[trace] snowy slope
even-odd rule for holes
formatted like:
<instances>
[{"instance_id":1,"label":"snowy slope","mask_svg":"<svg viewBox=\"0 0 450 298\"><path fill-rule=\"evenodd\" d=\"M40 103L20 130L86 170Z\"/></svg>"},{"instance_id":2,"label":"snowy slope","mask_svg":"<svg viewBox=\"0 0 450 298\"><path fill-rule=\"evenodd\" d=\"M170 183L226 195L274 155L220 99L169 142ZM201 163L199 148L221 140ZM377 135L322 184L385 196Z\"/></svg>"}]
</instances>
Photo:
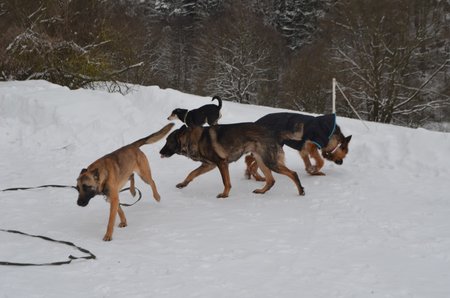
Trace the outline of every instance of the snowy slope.
<instances>
[{"instance_id":1,"label":"snowy slope","mask_svg":"<svg viewBox=\"0 0 450 298\"><path fill-rule=\"evenodd\" d=\"M17 230L73 242L93 252L99 259L80 261L58 267L0 267L0 297L330 297L450 297L450 134L371 123L368 130L359 121L338 117L338 123L346 135L353 134L349 155L342 166L326 163L324 177L307 176L297 152L285 147L287 165L298 172L306 193L306 197L298 197L294 184L286 177L275 174L276 184L268 193L259 196L251 192L262 183L244 180L244 162L240 160L230 166L232 188L228 199L215 199L223 187L218 169L205 174L180 191L174 186L199 164L180 155L161 160L158 153L165 141L142 147L149 159L154 178L162 198L159 204L152 199L150 188L138 179L137 186L143 191L143 200L136 205L125 209L129 226L124 229L115 228L112 242L103 242L109 207L101 197L94 198L86 209L76 206L77 193L70 189L53 189L0 193L0 228ZM152 87L135 87L135 91L125 96L90 90L72 90L43 81L0 82L0 189L19 186L34 186L44 184L74 184L80 170L101 156L161 128L173 108L180 107L193 108L209 103L210 99ZM69 254L84 255L70 247L32 238L0 232L0 261L43 262L66 260ZM221 123L253 121L275 109L224 102ZM124 194L123 201L132 202L131 198Z\"/></svg>"}]
</instances>

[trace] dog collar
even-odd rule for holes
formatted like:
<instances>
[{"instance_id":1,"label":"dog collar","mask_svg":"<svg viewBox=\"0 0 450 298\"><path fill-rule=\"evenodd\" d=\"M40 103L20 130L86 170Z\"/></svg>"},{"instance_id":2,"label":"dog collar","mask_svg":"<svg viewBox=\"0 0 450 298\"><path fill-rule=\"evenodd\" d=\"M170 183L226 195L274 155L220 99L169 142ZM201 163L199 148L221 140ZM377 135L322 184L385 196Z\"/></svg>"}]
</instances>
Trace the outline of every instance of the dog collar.
<instances>
[{"instance_id":1,"label":"dog collar","mask_svg":"<svg viewBox=\"0 0 450 298\"><path fill-rule=\"evenodd\" d=\"M187 111L183 120L184 123L186 123L187 116L189 112L190 111Z\"/></svg>"},{"instance_id":2,"label":"dog collar","mask_svg":"<svg viewBox=\"0 0 450 298\"><path fill-rule=\"evenodd\" d=\"M329 154L334 154L341 145L343 143L338 143L336 147L332 150L326 153Z\"/></svg>"}]
</instances>

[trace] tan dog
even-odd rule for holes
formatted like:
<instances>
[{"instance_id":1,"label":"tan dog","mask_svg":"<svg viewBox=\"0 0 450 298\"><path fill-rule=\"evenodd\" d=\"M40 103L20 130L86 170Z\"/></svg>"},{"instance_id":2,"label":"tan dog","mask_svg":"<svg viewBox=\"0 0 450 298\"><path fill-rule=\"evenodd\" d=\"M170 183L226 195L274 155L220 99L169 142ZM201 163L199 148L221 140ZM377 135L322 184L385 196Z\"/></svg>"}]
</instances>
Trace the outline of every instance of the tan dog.
<instances>
[{"instance_id":1,"label":"tan dog","mask_svg":"<svg viewBox=\"0 0 450 298\"><path fill-rule=\"evenodd\" d=\"M154 143L163 138L172 128L174 124L170 123L157 132L123 147L111 153L106 155L89 165L87 169L83 169L77 179L77 189L79 193L77 204L82 207L87 206L91 198L99 194L105 195L110 203L110 213L106 233L103 238L104 241L111 241L117 212L119 214L120 220L119 227L126 227L127 223L125 215L119 204L119 190L126 184L128 180L131 180L131 191L134 192L134 182L133 173L136 172L141 178L145 182L151 186L154 197L156 201L160 202L160 196L157 190L156 185L152 178L148 161L144 153L139 149L142 145Z\"/></svg>"}]
</instances>

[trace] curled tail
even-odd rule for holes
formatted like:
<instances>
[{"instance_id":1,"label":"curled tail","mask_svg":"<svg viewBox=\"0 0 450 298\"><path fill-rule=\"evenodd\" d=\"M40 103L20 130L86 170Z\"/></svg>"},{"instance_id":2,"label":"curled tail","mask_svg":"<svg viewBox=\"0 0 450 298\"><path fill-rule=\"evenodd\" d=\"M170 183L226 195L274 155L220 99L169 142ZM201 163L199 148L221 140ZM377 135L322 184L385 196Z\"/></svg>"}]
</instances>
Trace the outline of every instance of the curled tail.
<instances>
[{"instance_id":1,"label":"curled tail","mask_svg":"<svg viewBox=\"0 0 450 298\"><path fill-rule=\"evenodd\" d=\"M291 140L298 141L302 140L303 136L303 130L304 126L303 123L296 123L292 128L292 130L285 130L280 132L278 136L279 142L282 143L287 140Z\"/></svg>"},{"instance_id":2,"label":"curled tail","mask_svg":"<svg viewBox=\"0 0 450 298\"><path fill-rule=\"evenodd\" d=\"M163 128L156 132L150 135L139 140L134 142L133 145L140 147L141 146L145 144L149 144L154 143L158 141L168 134L174 125L174 123L170 123L166 125Z\"/></svg>"},{"instance_id":3,"label":"curled tail","mask_svg":"<svg viewBox=\"0 0 450 298\"><path fill-rule=\"evenodd\" d=\"M218 96L214 96L211 101L214 101L216 98L218 101L218 108L221 109L222 105L222 101L220 97Z\"/></svg>"}]
</instances>

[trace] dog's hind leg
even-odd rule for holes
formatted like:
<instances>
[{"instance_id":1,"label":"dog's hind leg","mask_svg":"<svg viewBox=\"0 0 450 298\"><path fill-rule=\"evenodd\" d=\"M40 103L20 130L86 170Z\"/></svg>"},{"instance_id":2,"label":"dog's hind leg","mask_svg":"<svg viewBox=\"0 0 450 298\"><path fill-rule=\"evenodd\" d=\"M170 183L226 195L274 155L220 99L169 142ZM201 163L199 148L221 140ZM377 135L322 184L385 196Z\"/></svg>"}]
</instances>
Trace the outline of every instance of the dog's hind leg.
<instances>
[{"instance_id":1,"label":"dog's hind leg","mask_svg":"<svg viewBox=\"0 0 450 298\"><path fill-rule=\"evenodd\" d=\"M131 174L129 178L130 184L130 193L131 193L134 198L136 194L135 187L135 183L134 174Z\"/></svg>"},{"instance_id":2,"label":"dog's hind leg","mask_svg":"<svg viewBox=\"0 0 450 298\"><path fill-rule=\"evenodd\" d=\"M121 227L122 228L127 226L127 221L124 213L120 205L119 203L118 212L120 218L120 222L119 227Z\"/></svg>"},{"instance_id":3,"label":"dog's hind leg","mask_svg":"<svg viewBox=\"0 0 450 298\"><path fill-rule=\"evenodd\" d=\"M262 189L255 189L252 193L263 194L269 190L275 183L275 179L274 179L271 171L265 164L260 156L256 154L253 155L257 163L257 164L263 173L265 177L265 181L266 183Z\"/></svg>"},{"instance_id":4,"label":"dog's hind leg","mask_svg":"<svg viewBox=\"0 0 450 298\"><path fill-rule=\"evenodd\" d=\"M273 169L275 172L288 176L295 184L298 190L300 196L301 195L305 195L304 189L302 186L297 173L296 172L289 169L283 164L278 164L276 168Z\"/></svg>"},{"instance_id":5,"label":"dog's hind leg","mask_svg":"<svg viewBox=\"0 0 450 298\"><path fill-rule=\"evenodd\" d=\"M231 186L229 171L228 162L224 160L224 161L219 162L217 165L221 174L223 183L224 184L224 188L223 192L217 195L217 198L224 198L228 197Z\"/></svg>"},{"instance_id":6,"label":"dog's hind leg","mask_svg":"<svg viewBox=\"0 0 450 298\"><path fill-rule=\"evenodd\" d=\"M154 199L159 202L160 200L160 196L157 190L156 184L152 178L150 167L147 159L144 153L140 152L139 155L138 166L138 170L137 172L143 181L150 185L152 190Z\"/></svg>"},{"instance_id":7,"label":"dog's hind leg","mask_svg":"<svg viewBox=\"0 0 450 298\"><path fill-rule=\"evenodd\" d=\"M200 166L188 174L188 175L183 182L177 184L176 187L179 188L183 188L187 186L192 180L201 175L205 173L210 171L216 167L216 165L212 164L202 163L201 166Z\"/></svg>"}]
</instances>

